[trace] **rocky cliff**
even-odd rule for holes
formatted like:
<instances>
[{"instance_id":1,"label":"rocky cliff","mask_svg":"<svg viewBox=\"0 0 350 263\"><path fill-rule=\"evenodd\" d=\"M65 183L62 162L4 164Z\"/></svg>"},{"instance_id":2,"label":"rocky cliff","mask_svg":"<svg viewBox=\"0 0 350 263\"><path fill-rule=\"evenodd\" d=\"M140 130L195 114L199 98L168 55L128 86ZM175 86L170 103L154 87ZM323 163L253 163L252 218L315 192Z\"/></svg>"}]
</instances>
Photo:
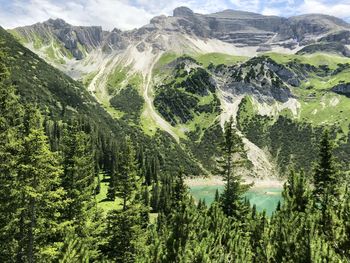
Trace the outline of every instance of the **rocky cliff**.
<instances>
[{"instance_id":1,"label":"rocky cliff","mask_svg":"<svg viewBox=\"0 0 350 263\"><path fill-rule=\"evenodd\" d=\"M30 26L21 27L14 30L26 42L37 42L48 45L53 39L59 42L75 59L82 59L97 48L107 53L117 50L125 50L131 44L139 43L139 49L144 49L145 43L150 44L155 52L174 49L181 49L184 45L176 47L182 43L171 43L174 36L197 38L204 40L208 39L217 40L227 43L232 47L254 47L255 52L263 52L272 50L279 47L284 48L294 53L298 51L298 47L304 47L311 44L320 43L340 42L344 44L350 43L350 26L344 21L335 17L323 15L305 15L288 18L273 16L266 16L248 12L229 10L207 15L194 13L191 9L184 7L174 9L173 16L159 16L152 19L149 24L132 31L121 31L115 28L112 32L104 31L101 27L95 26L87 27L73 26L60 19L50 20ZM159 34L163 36L162 40L158 38ZM338 48L345 49L340 46L334 46Z\"/></svg>"}]
</instances>

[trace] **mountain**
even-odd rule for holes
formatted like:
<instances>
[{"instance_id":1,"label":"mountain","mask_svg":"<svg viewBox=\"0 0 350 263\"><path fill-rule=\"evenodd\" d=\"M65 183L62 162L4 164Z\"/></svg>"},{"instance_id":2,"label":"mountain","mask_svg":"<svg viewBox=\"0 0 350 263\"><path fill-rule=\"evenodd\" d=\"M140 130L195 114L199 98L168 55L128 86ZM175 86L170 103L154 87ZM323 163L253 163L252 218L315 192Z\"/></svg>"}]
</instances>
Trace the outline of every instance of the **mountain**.
<instances>
[{"instance_id":1,"label":"mountain","mask_svg":"<svg viewBox=\"0 0 350 263\"><path fill-rule=\"evenodd\" d=\"M152 19L148 25L129 31L114 30L105 32L101 27L87 27L73 26L59 19L9 30L20 42L44 59L73 78L82 82L90 93L112 117L132 127L138 127L147 136L154 138L159 128L168 133L205 173L213 171L224 124L233 115L245 144L249 161L247 165L256 176L266 176L285 172L288 165L295 162L297 167L310 169L315 157L315 143L325 125L330 128L339 145L338 154L345 162L348 149L349 120L346 112L350 103L348 94L350 63L348 45L350 41L350 25L344 21L335 17L318 14L305 15L288 18L268 16L247 12L228 10L212 14L198 14L185 7L175 8L172 16L159 16Z\"/></svg>"},{"instance_id":2,"label":"mountain","mask_svg":"<svg viewBox=\"0 0 350 263\"><path fill-rule=\"evenodd\" d=\"M5 56L1 58L1 62L5 65L9 72L9 83L14 85L23 104L33 103L37 104L49 120L68 122L74 117L78 119L86 119L96 129L96 133L106 140L106 138L113 138L113 140L120 141L126 136L131 136L139 147L149 154L155 152L162 160L161 168L165 171L170 171L174 173L180 169L179 164L187 170L194 174L201 173L201 170L196 162L178 145L166 134L160 131L157 131L154 138L147 136L137 127L129 125L126 121L116 118L107 112L80 82L76 81L47 63L37 55L16 41L13 36L0 27L0 50ZM168 152L169 147L172 147L173 152Z\"/></svg>"}]
</instances>

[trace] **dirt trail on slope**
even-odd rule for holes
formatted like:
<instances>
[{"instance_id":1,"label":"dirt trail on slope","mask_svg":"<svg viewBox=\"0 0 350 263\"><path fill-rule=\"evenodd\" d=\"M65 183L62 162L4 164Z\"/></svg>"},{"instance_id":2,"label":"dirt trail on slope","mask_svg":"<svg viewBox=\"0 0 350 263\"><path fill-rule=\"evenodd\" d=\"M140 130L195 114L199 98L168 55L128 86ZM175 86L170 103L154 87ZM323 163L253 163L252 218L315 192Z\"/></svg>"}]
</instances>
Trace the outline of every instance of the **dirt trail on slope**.
<instances>
[{"instance_id":1,"label":"dirt trail on slope","mask_svg":"<svg viewBox=\"0 0 350 263\"><path fill-rule=\"evenodd\" d=\"M165 120L161 117L155 109L153 103L153 99L150 94L151 94L152 80L152 76L153 76L152 72L155 65L159 59L161 55L160 53L155 59L151 66L148 69L145 73L144 78L144 91L143 93L146 104L145 113L146 114L152 118L159 127L168 133L178 142L179 142L179 138L178 136L173 130L172 126Z\"/></svg>"},{"instance_id":2,"label":"dirt trail on slope","mask_svg":"<svg viewBox=\"0 0 350 263\"><path fill-rule=\"evenodd\" d=\"M98 72L94 78L92 80L88 87L88 91L101 103L103 104L103 101L109 102L110 97L107 91L106 85L108 74L114 69L114 65L116 64L119 59L118 55L113 58L110 59L106 59L102 62Z\"/></svg>"}]
</instances>

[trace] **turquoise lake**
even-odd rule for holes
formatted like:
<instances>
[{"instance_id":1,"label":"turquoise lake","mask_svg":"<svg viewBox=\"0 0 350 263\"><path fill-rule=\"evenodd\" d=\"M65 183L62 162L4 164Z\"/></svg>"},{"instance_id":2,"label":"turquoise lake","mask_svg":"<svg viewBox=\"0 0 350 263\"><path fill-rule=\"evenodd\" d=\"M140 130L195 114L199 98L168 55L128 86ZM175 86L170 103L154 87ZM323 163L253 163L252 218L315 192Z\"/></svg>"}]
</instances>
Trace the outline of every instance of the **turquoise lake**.
<instances>
[{"instance_id":1,"label":"turquoise lake","mask_svg":"<svg viewBox=\"0 0 350 263\"><path fill-rule=\"evenodd\" d=\"M262 187L260 188L254 188L249 190L245 196L249 199L251 205L255 204L258 211L262 212L264 209L268 215L271 215L275 210L279 201L283 200L282 199L281 193L283 189L274 187L272 188ZM204 199L207 205L211 204L214 200L216 189L218 189L220 193L223 191L223 186L193 186L189 188L191 193L197 201L200 199Z\"/></svg>"}]
</instances>

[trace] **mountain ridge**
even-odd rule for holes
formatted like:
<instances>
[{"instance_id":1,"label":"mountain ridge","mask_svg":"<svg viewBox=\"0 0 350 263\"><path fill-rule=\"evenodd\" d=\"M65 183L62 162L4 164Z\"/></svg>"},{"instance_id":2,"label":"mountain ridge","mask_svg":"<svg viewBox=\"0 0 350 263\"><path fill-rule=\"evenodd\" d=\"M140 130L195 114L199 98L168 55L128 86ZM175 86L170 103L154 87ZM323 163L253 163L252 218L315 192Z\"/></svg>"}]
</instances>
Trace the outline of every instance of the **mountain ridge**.
<instances>
[{"instance_id":1,"label":"mountain ridge","mask_svg":"<svg viewBox=\"0 0 350 263\"><path fill-rule=\"evenodd\" d=\"M28 26L15 28L10 32L15 32L21 36L22 40L30 42L33 41L31 34L46 35L45 29L52 32L59 40L63 42L66 49L71 52L74 58L78 59L82 59L94 49L99 48L108 52L112 50L124 50L133 39L140 38L155 31L178 32L183 32L200 37L218 39L224 42L245 46L265 46L265 50L270 49L272 45L287 47L291 50L295 49L297 45L306 45L314 42L315 39L323 37L328 34L343 30L347 31L350 30L350 25L346 22L338 18L326 15L318 14L311 14L296 16L288 18L273 16L266 16L256 13L228 9L223 11L210 14L198 14L186 7L179 7L173 10L173 16L157 16L151 19L149 24L143 26L137 29L125 31L115 29L111 31L107 31L98 26L73 26L60 19L50 19L44 22ZM322 40L327 42L327 38ZM157 47L161 49L165 47Z\"/></svg>"},{"instance_id":2,"label":"mountain ridge","mask_svg":"<svg viewBox=\"0 0 350 263\"><path fill-rule=\"evenodd\" d=\"M88 90L106 110L113 117L141 127L145 134L154 136L159 128L168 133L210 173L212 168L224 122L234 115L256 176L268 176L274 173L274 167L283 170L290 162L296 145L306 151L305 147L311 147L313 142L310 137L302 144L292 135L294 145L289 145L283 135L274 141L272 136L279 136L277 131L286 128L296 133L303 130L313 133L311 124L318 128L326 124L338 130L338 137L345 142L349 125L344 109L348 99L343 93L344 86L336 86L350 81L346 76L349 51L347 45L350 41L350 31L347 23L337 18L323 15L310 15L287 18L230 10L207 15L197 14L188 8L181 7L174 10L173 16L158 16L151 19L150 23L138 29L127 31L114 30L106 32L100 27L82 27L72 26L59 19L11 31L23 43L46 60L74 78L83 81ZM334 108L331 114L324 112L328 104ZM309 165L302 160L297 160L298 164ZM307 160L312 160L311 152ZM258 158L263 152L264 158ZM41 38L46 35L46 42ZM131 113L133 106L136 112Z\"/></svg>"}]
</instances>

